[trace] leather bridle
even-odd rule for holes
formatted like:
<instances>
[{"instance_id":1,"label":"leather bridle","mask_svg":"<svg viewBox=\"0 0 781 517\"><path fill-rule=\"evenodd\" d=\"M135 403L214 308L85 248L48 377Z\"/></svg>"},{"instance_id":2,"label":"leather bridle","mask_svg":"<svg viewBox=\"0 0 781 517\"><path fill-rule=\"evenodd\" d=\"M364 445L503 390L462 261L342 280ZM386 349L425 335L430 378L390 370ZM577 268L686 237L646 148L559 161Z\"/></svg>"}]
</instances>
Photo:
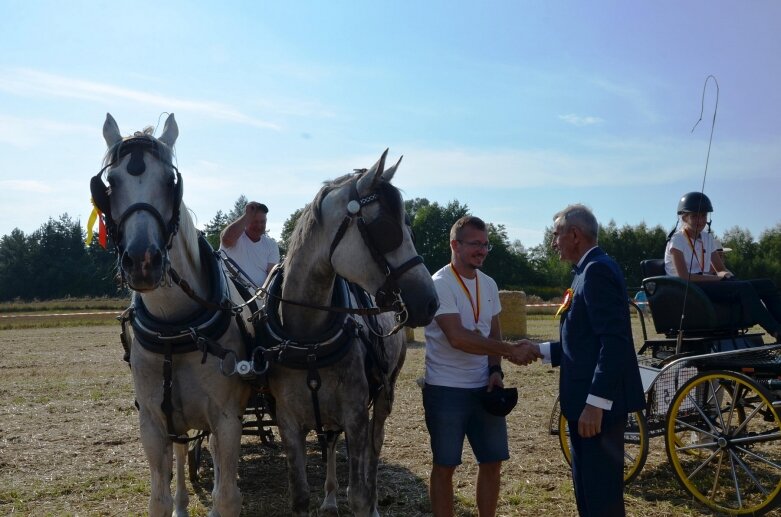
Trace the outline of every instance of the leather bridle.
<instances>
[{"instance_id":1,"label":"leather bridle","mask_svg":"<svg viewBox=\"0 0 781 517\"><path fill-rule=\"evenodd\" d=\"M388 262L384 255L400 247L403 241L404 228L390 216L381 212L379 216L372 221L367 223L362 213L364 207L375 202L380 202L380 196L376 191L364 197L359 197L357 189L358 178L351 184L350 199L346 207L347 212L340 225L331 244L329 255L329 262L351 223L355 220L360 234L374 261L385 276L385 281L374 295L379 307L385 312L392 311L396 313L397 326L401 327L408 317L407 308L403 301L398 281L401 276L416 265L423 263L423 259L420 255L416 255L395 268Z\"/></svg>"},{"instance_id":2,"label":"leather bridle","mask_svg":"<svg viewBox=\"0 0 781 517\"><path fill-rule=\"evenodd\" d=\"M111 161L96 174L90 181L91 194L96 207L103 215L109 237L117 250L117 254L121 257L123 252L122 243L122 226L130 216L140 211L145 211L151 214L162 230L166 244L164 253L167 263L167 253L171 248L174 236L178 232L183 191L183 181L180 173L175 165L162 159L158 141L154 138L143 136L135 136L119 143L113 154ZM173 205L171 218L166 222L159 210L149 203L140 202L132 204L120 216L116 222L112 216L111 205L111 187L105 184L102 179L103 173L117 164L125 156L130 154L131 158L127 167L127 172L134 176L138 176L146 170L143 158L144 152L149 152L156 158L172 169L176 181L172 186Z\"/></svg>"}]
</instances>

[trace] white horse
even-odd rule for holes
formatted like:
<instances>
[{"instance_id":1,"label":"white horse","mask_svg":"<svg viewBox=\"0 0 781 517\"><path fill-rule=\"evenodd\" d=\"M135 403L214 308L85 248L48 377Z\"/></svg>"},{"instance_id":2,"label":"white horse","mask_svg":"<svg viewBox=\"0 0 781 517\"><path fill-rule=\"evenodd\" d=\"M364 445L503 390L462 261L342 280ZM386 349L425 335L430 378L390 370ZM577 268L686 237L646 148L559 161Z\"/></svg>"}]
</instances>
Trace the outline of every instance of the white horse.
<instances>
[{"instance_id":1,"label":"white horse","mask_svg":"<svg viewBox=\"0 0 781 517\"><path fill-rule=\"evenodd\" d=\"M309 515L309 491L306 475L305 437L310 430L320 430L321 445L328 452L327 474L322 511L335 512L337 485L334 454L337 432L345 431L349 460L348 502L356 516L377 515L377 467L384 436L385 421L392 409L394 383L404 361L405 349L402 334L396 333L378 341L369 339L369 320L348 317L346 321L357 323L364 339L356 338L356 327L348 325L345 348L337 351L327 335L334 325L335 315L322 308L331 305L334 292L341 290L337 275L376 295L377 303L396 312L396 321L388 311L378 316L377 334L386 333L396 325L422 326L431 321L439 304L432 280L416 251L399 191L390 183L399 163L384 171L386 152L370 170L361 170L326 184L303 212L293 233L282 269L284 276L280 299L270 294L268 318L281 317L281 325L274 332L284 335L284 343L268 352L271 359L269 386L276 402L276 416L287 459L292 513L297 516ZM331 356L313 368L309 360L321 353ZM296 359L298 353L298 366L289 367Z\"/></svg>"},{"instance_id":2,"label":"white horse","mask_svg":"<svg viewBox=\"0 0 781 517\"><path fill-rule=\"evenodd\" d=\"M182 201L182 179L172 160L172 150L178 135L178 128L173 113L167 118L162 136L154 138L149 130L124 139L113 117L108 113L103 129L103 135L108 147L103 170L92 179L91 188L95 204L103 212L109 234L117 250L121 275L135 294L127 316L133 325L133 340L130 346L130 362L140 420L140 436L151 470L151 494L148 514L155 516L171 515L173 503L177 517L187 515L188 495L185 485L186 439L189 430L203 430L211 433L209 444L214 463L213 516L236 516L241 512L241 495L236 481L242 426L241 417L251 389L231 371L245 354L238 318L230 308L242 301L218 267L210 248L199 236ZM176 457L176 498L171 497L172 449ZM107 174L108 188L100 177L105 170Z\"/></svg>"}]
</instances>

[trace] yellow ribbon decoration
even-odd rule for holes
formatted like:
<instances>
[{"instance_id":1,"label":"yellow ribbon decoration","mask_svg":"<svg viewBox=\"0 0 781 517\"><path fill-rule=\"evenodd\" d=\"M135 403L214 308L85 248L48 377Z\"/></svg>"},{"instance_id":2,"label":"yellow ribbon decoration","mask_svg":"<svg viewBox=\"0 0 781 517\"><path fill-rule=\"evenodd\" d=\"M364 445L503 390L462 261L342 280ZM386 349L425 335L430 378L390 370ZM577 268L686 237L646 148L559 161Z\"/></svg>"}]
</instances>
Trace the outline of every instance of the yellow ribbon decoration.
<instances>
[{"instance_id":1,"label":"yellow ribbon decoration","mask_svg":"<svg viewBox=\"0 0 781 517\"><path fill-rule=\"evenodd\" d=\"M91 198L90 200L93 206L93 209L88 219L85 243L88 247L90 245L93 238L93 229L94 225L98 218L101 213L97 208L94 203L94 202Z\"/></svg>"}]
</instances>

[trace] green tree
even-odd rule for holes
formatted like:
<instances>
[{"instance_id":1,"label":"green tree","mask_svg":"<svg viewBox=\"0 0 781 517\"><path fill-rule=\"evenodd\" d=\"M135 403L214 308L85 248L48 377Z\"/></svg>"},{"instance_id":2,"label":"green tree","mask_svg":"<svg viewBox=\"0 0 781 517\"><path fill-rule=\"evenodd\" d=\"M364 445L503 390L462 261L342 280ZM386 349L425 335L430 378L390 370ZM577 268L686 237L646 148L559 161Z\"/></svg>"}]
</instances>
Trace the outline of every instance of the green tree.
<instances>
[{"instance_id":1,"label":"green tree","mask_svg":"<svg viewBox=\"0 0 781 517\"><path fill-rule=\"evenodd\" d=\"M248 203L248 199L242 193L234 203L233 207L227 214L220 209L211 220L204 226L204 233L205 237L209 243L215 250L219 248L220 244L220 235L222 231L226 227L231 223L243 215L245 208Z\"/></svg>"},{"instance_id":2,"label":"green tree","mask_svg":"<svg viewBox=\"0 0 781 517\"><path fill-rule=\"evenodd\" d=\"M417 213L421 208L429 206L431 204L428 199L424 198L413 198L415 199L404 200L404 207L405 211L409 216L411 221L414 220Z\"/></svg>"},{"instance_id":3,"label":"green tree","mask_svg":"<svg viewBox=\"0 0 781 517\"><path fill-rule=\"evenodd\" d=\"M84 273L91 264L83 242L84 234L79 221L74 222L66 213L56 220L51 218L31 235L31 244L30 267L35 273L30 279L30 290L34 297L42 299L70 296L83 296L89 294L87 285L83 280Z\"/></svg>"},{"instance_id":4,"label":"green tree","mask_svg":"<svg viewBox=\"0 0 781 517\"><path fill-rule=\"evenodd\" d=\"M28 298L28 288L27 284L31 276L30 265L30 252L28 239L20 229L16 228L10 234L3 236L0 240L0 300L11 300L17 298Z\"/></svg>"},{"instance_id":5,"label":"green tree","mask_svg":"<svg viewBox=\"0 0 781 517\"><path fill-rule=\"evenodd\" d=\"M616 260L623 270L627 285L631 289L640 287L643 277L640 267L641 260L663 257L666 243L666 233L662 227L658 225L650 228L643 222L635 226L625 225L619 228L612 219L607 226L600 225L599 238L599 245L605 252Z\"/></svg>"},{"instance_id":6,"label":"green tree","mask_svg":"<svg viewBox=\"0 0 781 517\"><path fill-rule=\"evenodd\" d=\"M539 275L540 280L538 286L541 288L550 288L548 289L538 289L538 294L544 298L550 298L554 296L560 296L562 291L570 285L572 278L570 265L561 261L557 252L552 248L553 236L553 229L547 226L544 232L543 242L540 245L530 248L528 252L527 257L533 270Z\"/></svg>"},{"instance_id":7,"label":"green tree","mask_svg":"<svg viewBox=\"0 0 781 517\"><path fill-rule=\"evenodd\" d=\"M759 243L759 264L758 264L755 277L763 277L770 278L777 286L781 285L781 224L777 224L775 227L764 231L760 236Z\"/></svg>"},{"instance_id":8,"label":"green tree","mask_svg":"<svg viewBox=\"0 0 781 517\"><path fill-rule=\"evenodd\" d=\"M721 239L722 245L730 250L724 256L724 261L727 268L740 278L750 278L755 277L757 260L759 249L759 244L754 239L750 231L734 226L726 231Z\"/></svg>"},{"instance_id":9,"label":"green tree","mask_svg":"<svg viewBox=\"0 0 781 517\"><path fill-rule=\"evenodd\" d=\"M233 209L227 214L228 224L239 218L244 215L245 208L249 201L242 193L237 199L234 204Z\"/></svg>"},{"instance_id":10,"label":"green tree","mask_svg":"<svg viewBox=\"0 0 781 517\"><path fill-rule=\"evenodd\" d=\"M305 208L300 208L293 212L283 224L280 237L281 237L281 242L279 243L280 251L280 255L283 256L286 254L288 248L289 240L292 235L296 225Z\"/></svg>"},{"instance_id":11,"label":"green tree","mask_svg":"<svg viewBox=\"0 0 781 517\"><path fill-rule=\"evenodd\" d=\"M220 235L222 231L231 221L228 217L222 210L218 210L214 217L204 226L204 233L205 237L214 250L218 249L220 245Z\"/></svg>"},{"instance_id":12,"label":"green tree","mask_svg":"<svg viewBox=\"0 0 781 517\"><path fill-rule=\"evenodd\" d=\"M430 272L434 272L450 262L449 233L452 225L460 218L470 213L467 205L462 205L456 200L450 202L444 207L435 202L431 203L416 199L412 201L412 207L417 206L414 217L410 216L413 231L415 235L415 245L418 252L423 258L426 266Z\"/></svg>"},{"instance_id":13,"label":"green tree","mask_svg":"<svg viewBox=\"0 0 781 517\"><path fill-rule=\"evenodd\" d=\"M538 285L543 278L532 267L526 254L513 247L508 238L505 226L501 224L487 223L489 240L493 247L484 264L483 271L494 279L501 289L514 290L524 290L529 286ZM522 249L519 242L518 247Z\"/></svg>"}]
</instances>

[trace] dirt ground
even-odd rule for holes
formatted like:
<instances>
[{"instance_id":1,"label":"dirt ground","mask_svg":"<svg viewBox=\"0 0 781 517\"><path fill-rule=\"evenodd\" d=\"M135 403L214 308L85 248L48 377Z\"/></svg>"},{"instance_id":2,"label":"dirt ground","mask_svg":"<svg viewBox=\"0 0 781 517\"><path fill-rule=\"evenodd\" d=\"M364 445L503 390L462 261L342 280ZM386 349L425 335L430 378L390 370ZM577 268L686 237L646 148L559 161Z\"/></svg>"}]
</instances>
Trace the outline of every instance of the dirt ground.
<instances>
[{"instance_id":1,"label":"dirt ground","mask_svg":"<svg viewBox=\"0 0 781 517\"><path fill-rule=\"evenodd\" d=\"M140 515L146 512L149 492L148 471L139 440L131 380L118 339L118 326L0 330L0 515ZM568 468L559 449L557 439L549 435L549 419L557 388L557 372L539 363L525 368L506 367L506 384L520 388L520 402L508 418L511 458L504 466L499 515L570 516L576 514ZM418 341L409 345L408 359L398 384L395 410L388 425L379 476L381 514L408 517L430 515L426 491L431 458L423 416L421 393L414 380L423 374L423 345ZM279 447L262 445L257 437L244 436L239 474L243 500L242 515L288 515L285 463ZM639 478L627 490L628 515L648 517L698 515L708 512L680 490L666 461L662 438L651 440L651 454ZM470 452L466 452L455 481L458 516L476 515L473 490L476 466ZM313 434L309 436L309 472L313 510L319 505L324 474ZM206 515L210 497L210 471L206 467L201 482L191 489L190 515ZM338 463L341 514L348 514L345 495L347 467L342 454ZM547 330L529 329L540 338Z\"/></svg>"}]
</instances>

